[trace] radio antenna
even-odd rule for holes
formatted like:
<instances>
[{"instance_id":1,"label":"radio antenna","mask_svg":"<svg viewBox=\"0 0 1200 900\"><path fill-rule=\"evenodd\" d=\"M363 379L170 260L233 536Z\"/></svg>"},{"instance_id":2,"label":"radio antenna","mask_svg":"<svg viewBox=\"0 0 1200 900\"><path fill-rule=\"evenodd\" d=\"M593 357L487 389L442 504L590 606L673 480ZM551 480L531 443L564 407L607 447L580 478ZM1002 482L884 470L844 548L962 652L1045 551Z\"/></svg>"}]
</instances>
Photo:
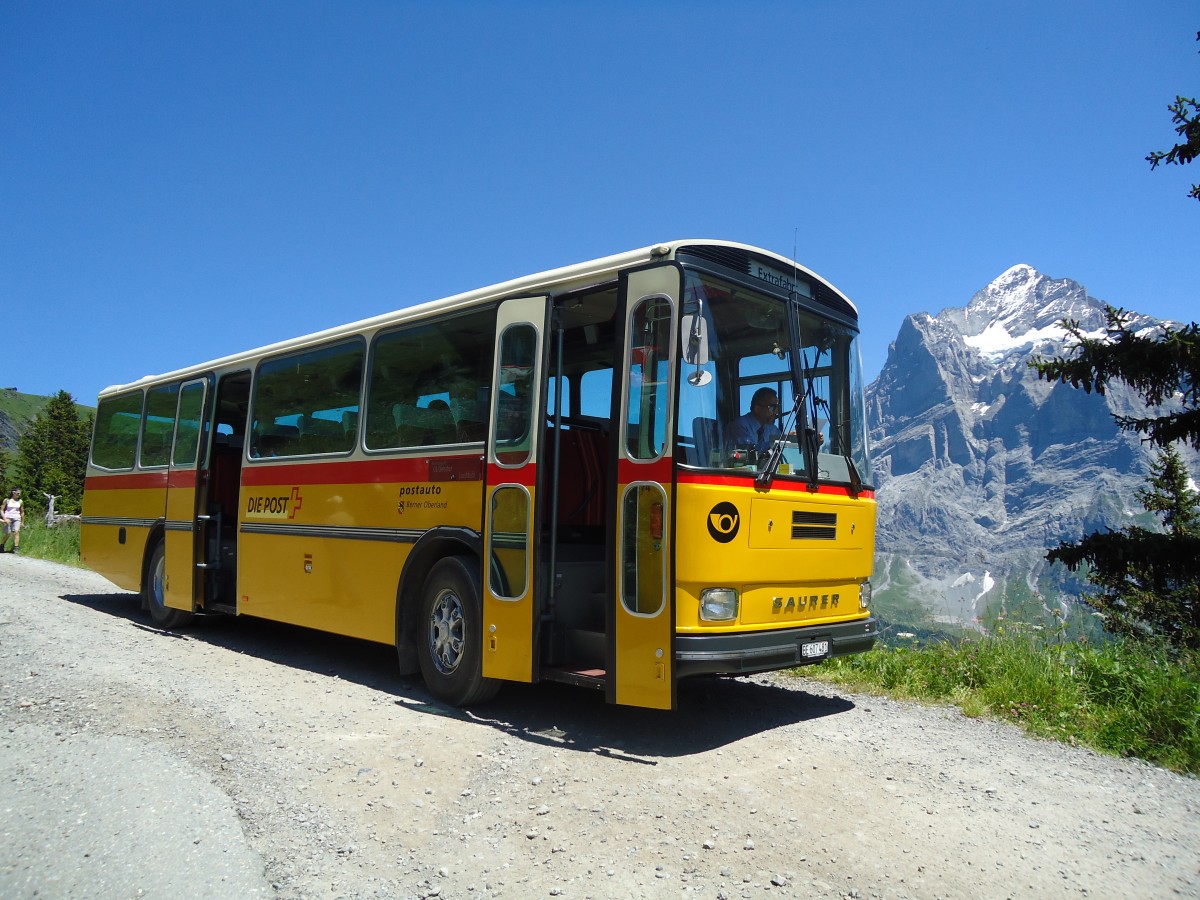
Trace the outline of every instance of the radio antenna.
<instances>
[{"instance_id":1,"label":"radio antenna","mask_svg":"<svg viewBox=\"0 0 1200 900\"><path fill-rule=\"evenodd\" d=\"M794 228L793 253L793 272L794 282L798 284L798 268L797 255L798 233L798 226Z\"/></svg>"}]
</instances>

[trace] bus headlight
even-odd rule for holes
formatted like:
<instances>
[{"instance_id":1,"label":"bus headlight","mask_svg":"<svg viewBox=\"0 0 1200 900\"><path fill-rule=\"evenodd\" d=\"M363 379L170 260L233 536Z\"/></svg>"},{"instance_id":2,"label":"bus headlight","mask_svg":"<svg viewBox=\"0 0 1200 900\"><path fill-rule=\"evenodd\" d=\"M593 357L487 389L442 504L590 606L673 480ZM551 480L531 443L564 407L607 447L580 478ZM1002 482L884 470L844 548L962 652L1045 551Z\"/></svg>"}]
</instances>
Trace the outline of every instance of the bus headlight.
<instances>
[{"instance_id":1,"label":"bus headlight","mask_svg":"<svg viewBox=\"0 0 1200 900\"><path fill-rule=\"evenodd\" d=\"M872 598L872 587L870 581L864 581L860 587L860 608L865 609L869 608Z\"/></svg>"},{"instance_id":2,"label":"bus headlight","mask_svg":"<svg viewBox=\"0 0 1200 900\"><path fill-rule=\"evenodd\" d=\"M708 588L701 591L700 598L700 619L706 621L727 621L737 617L739 603L738 592L732 588Z\"/></svg>"}]
</instances>

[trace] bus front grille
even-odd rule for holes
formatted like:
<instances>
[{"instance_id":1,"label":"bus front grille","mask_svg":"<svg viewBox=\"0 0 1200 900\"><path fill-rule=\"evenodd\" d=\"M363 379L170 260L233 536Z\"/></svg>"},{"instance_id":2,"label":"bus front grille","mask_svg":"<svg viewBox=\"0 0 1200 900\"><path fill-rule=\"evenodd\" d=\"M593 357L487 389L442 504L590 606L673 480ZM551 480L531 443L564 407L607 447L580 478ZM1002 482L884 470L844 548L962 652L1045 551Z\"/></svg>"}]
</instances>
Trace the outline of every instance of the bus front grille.
<instances>
[{"instance_id":1,"label":"bus front grille","mask_svg":"<svg viewBox=\"0 0 1200 900\"><path fill-rule=\"evenodd\" d=\"M837 515L833 513L814 512L795 510L792 514L792 540L836 540Z\"/></svg>"}]
</instances>

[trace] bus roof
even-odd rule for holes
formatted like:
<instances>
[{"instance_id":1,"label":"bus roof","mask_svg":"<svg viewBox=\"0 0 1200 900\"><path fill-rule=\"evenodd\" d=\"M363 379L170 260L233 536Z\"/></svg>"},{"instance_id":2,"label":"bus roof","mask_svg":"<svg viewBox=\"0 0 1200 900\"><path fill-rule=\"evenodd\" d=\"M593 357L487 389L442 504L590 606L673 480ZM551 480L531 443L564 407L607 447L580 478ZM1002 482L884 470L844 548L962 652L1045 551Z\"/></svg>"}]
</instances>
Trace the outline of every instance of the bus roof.
<instances>
[{"instance_id":1,"label":"bus roof","mask_svg":"<svg viewBox=\"0 0 1200 900\"><path fill-rule=\"evenodd\" d=\"M662 243L517 278L443 298L419 303L375 316L255 348L157 375L147 375L133 382L111 385L100 392L100 398L155 383L185 380L213 370L248 364L259 358L429 316L459 310L481 302L524 294L535 294L566 286L575 289L600 282L629 266L674 258L681 248L724 248L752 253L778 262L780 272L803 274L816 280L829 289L857 315L857 308L843 293L818 274L794 261L767 250L741 243L709 239L689 239Z\"/></svg>"}]
</instances>

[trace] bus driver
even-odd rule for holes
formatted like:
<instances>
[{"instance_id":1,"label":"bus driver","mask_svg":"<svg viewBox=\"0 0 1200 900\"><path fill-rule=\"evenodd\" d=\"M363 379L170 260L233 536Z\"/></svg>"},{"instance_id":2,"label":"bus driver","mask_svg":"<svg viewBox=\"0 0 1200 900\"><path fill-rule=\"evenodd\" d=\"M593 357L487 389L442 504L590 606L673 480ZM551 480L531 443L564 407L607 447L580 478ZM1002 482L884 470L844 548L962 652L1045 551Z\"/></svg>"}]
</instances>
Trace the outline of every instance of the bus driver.
<instances>
[{"instance_id":1,"label":"bus driver","mask_svg":"<svg viewBox=\"0 0 1200 900\"><path fill-rule=\"evenodd\" d=\"M735 448L749 448L761 453L768 452L776 440L781 437L781 432L776 423L776 417L781 409L777 393L773 388L764 387L757 390L752 397L750 411L731 422L726 430Z\"/></svg>"}]
</instances>

